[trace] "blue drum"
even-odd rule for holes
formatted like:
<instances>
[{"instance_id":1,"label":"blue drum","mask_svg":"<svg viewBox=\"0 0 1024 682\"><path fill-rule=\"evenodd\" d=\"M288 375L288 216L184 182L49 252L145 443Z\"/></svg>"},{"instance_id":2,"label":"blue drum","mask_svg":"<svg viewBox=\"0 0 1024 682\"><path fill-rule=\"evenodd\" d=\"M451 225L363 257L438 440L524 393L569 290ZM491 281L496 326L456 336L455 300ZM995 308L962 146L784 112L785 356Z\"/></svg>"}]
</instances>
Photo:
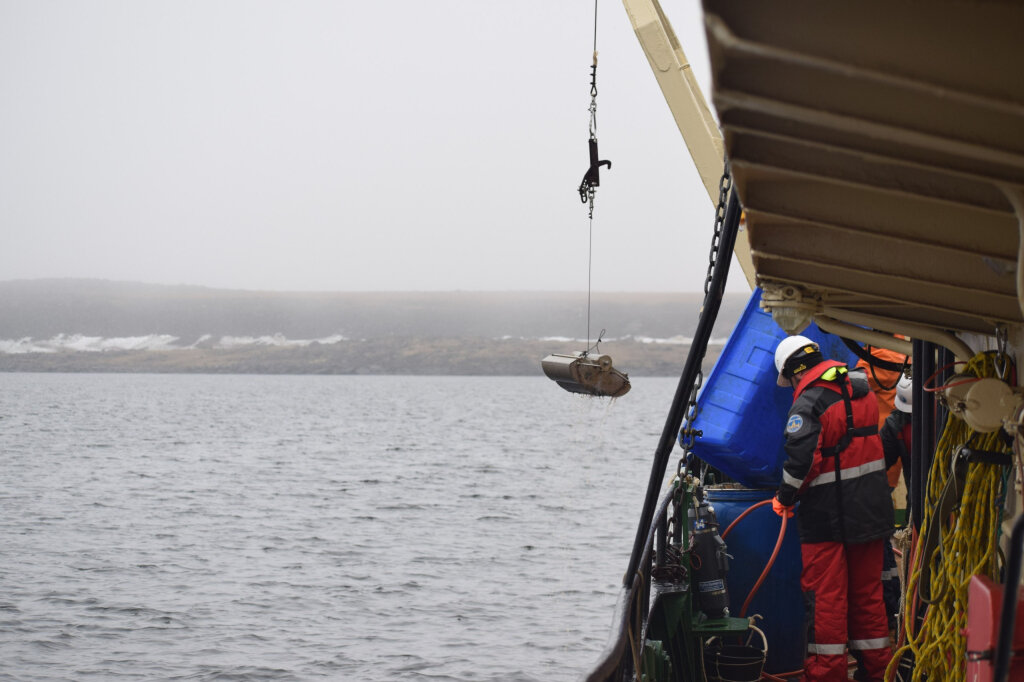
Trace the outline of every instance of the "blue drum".
<instances>
[{"instance_id":1,"label":"blue drum","mask_svg":"<svg viewBox=\"0 0 1024 682\"><path fill-rule=\"evenodd\" d=\"M802 563L796 518L788 519L786 533L776 562L748 608L746 616L760 614L764 618L757 623L769 642L765 670L774 674L803 669L806 647L805 613L800 581ZM731 616L739 617L743 605L770 558L779 534L781 521L768 504L750 513L733 528L725 538L728 553L731 557L727 579ZM774 490L706 488L707 499L714 509L722 532L741 514L754 504L772 498Z\"/></svg>"}]
</instances>

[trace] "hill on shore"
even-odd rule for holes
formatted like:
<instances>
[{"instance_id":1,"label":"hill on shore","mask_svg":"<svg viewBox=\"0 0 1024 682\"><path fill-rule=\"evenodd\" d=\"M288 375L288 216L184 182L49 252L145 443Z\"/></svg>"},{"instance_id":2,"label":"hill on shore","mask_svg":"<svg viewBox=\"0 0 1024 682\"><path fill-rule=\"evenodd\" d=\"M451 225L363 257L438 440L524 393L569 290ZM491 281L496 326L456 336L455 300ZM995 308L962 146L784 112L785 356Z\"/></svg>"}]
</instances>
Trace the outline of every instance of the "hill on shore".
<instances>
[{"instance_id":1,"label":"hill on shore","mask_svg":"<svg viewBox=\"0 0 1024 682\"><path fill-rule=\"evenodd\" d=\"M0 281L0 371L233 372L255 373L538 374L540 359L549 353L583 350L587 335L587 293L538 292L260 292L103 281L65 279ZM605 331L600 351L613 355L616 366L631 374L671 376L680 372L696 326L703 293L601 293L592 293L590 339ZM720 341L727 336L748 300L745 294L728 294L712 337ZM706 367L716 356L720 342L707 350Z\"/></svg>"}]
</instances>

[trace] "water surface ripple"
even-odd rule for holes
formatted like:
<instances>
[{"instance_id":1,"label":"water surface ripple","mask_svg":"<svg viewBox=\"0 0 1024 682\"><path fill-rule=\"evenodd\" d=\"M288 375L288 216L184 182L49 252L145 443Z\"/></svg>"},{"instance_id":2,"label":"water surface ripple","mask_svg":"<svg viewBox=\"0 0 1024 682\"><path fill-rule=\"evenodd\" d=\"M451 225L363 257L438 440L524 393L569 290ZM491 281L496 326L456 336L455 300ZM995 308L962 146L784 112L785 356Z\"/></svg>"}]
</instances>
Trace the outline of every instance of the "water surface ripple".
<instances>
[{"instance_id":1,"label":"water surface ripple","mask_svg":"<svg viewBox=\"0 0 1024 682\"><path fill-rule=\"evenodd\" d=\"M545 378L5 374L0 395L0 680L572 680L593 663L607 640L616 593L630 551L651 461L676 381L640 378L629 395L615 401L570 395Z\"/></svg>"}]
</instances>

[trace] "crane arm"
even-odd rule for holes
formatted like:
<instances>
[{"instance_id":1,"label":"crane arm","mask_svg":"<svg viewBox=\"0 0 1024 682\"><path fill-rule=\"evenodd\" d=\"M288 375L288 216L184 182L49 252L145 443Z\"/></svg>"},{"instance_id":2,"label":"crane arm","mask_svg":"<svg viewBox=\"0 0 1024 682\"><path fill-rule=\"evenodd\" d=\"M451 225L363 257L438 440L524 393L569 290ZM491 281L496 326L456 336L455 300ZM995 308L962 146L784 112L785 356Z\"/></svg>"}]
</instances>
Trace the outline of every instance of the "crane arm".
<instances>
[{"instance_id":1,"label":"crane arm","mask_svg":"<svg viewBox=\"0 0 1024 682\"><path fill-rule=\"evenodd\" d=\"M633 27L701 179L713 203L717 204L719 196L719 184L723 167L724 147L721 132L696 81L688 60L658 0L622 0ZM736 242L735 253L750 287L755 287L755 277L748 239L740 235Z\"/></svg>"}]
</instances>

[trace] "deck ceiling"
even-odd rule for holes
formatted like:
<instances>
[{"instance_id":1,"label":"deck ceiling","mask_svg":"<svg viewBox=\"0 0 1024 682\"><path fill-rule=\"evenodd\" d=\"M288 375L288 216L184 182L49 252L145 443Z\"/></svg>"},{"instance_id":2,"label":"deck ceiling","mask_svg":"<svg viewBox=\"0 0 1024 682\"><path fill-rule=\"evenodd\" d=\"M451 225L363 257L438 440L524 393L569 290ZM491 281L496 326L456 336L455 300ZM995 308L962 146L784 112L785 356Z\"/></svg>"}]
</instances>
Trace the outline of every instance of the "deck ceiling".
<instances>
[{"instance_id":1,"label":"deck ceiling","mask_svg":"<svg viewBox=\"0 0 1024 682\"><path fill-rule=\"evenodd\" d=\"M1014 209L1024 191L1024 3L935 1L929 3L870 0L853 4L813 1L705 0L704 8L713 79L713 95L737 189L747 213L747 234L758 282L790 283L821 294L828 307L921 323L943 329L991 333L997 324L1024 324L1017 284L1020 221Z\"/></svg>"}]
</instances>

